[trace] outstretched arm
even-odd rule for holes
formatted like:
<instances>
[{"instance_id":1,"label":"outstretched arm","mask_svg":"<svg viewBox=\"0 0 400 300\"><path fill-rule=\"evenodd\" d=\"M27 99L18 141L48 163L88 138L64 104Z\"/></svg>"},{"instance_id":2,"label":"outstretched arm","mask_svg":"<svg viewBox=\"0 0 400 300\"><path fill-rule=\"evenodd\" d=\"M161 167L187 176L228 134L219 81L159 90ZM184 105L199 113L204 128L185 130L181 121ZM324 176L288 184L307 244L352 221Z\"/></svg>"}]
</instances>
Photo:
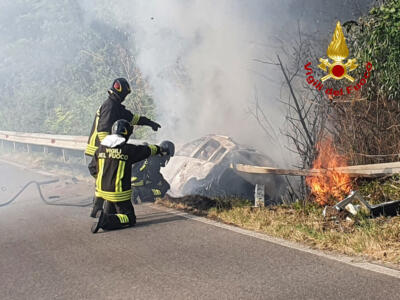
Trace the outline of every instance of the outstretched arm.
<instances>
[{"instance_id":1,"label":"outstretched arm","mask_svg":"<svg viewBox=\"0 0 400 300\"><path fill-rule=\"evenodd\" d=\"M134 163L141 161L153 155L162 154L161 149L159 146L155 145L130 145L128 144L129 149L128 151L129 159Z\"/></svg>"},{"instance_id":2,"label":"outstretched arm","mask_svg":"<svg viewBox=\"0 0 400 300\"><path fill-rule=\"evenodd\" d=\"M128 144L128 150L129 160L133 163L143 160L149 157L149 156L158 155L164 156L165 155L170 155L170 149L164 145L162 142L161 146L155 145L134 145Z\"/></svg>"},{"instance_id":3,"label":"outstretched arm","mask_svg":"<svg viewBox=\"0 0 400 300\"><path fill-rule=\"evenodd\" d=\"M133 114L129 111L127 109L125 115L126 113L125 119L129 121L130 119L130 123L132 126L137 125L142 125L151 127L154 131L158 131L157 130L162 127L157 123L151 120L144 116L141 116L137 114Z\"/></svg>"},{"instance_id":4,"label":"outstretched arm","mask_svg":"<svg viewBox=\"0 0 400 300\"><path fill-rule=\"evenodd\" d=\"M137 122L137 125L143 125L151 127L154 130L152 131L157 131L160 127L161 129L161 125L151 120L146 117L142 116L140 116Z\"/></svg>"}]
</instances>

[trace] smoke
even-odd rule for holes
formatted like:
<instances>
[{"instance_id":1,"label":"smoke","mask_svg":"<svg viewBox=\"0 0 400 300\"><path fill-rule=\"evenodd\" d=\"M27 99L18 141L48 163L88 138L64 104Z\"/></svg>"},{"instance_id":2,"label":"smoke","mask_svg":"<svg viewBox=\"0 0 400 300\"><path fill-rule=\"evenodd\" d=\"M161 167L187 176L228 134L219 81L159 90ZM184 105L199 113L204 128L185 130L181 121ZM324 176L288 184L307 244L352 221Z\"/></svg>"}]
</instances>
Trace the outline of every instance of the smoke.
<instances>
[{"instance_id":1,"label":"smoke","mask_svg":"<svg viewBox=\"0 0 400 300\"><path fill-rule=\"evenodd\" d=\"M290 154L285 149L286 139L280 131L285 121L285 106L279 102L282 78L278 67L259 63L255 59L276 61L276 54L284 50L290 50L297 35L297 20L309 36L313 37L315 32L331 30L337 19L346 20L350 17L349 3L359 3L351 0L326 1L312 0L286 0L282 1L264 0L247 1L243 0L167 0L114 0L82 1L68 0L58 1L42 0L33 2L25 0L9 1L0 3L0 52L4 58L0 62L0 86L2 90L0 118L8 121L2 123L21 131L20 120L9 116L21 115L35 105L33 111L23 116L25 127L40 131L40 125L50 132L71 133L71 129L89 128L95 110L101 102L112 76L123 76L123 66L114 66L118 60L103 56L89 50L96 49L101 53L101 49L119 42L135 51L136 65L149 84L149 91L156 104L156 120L163 124L158 139L166 138L179 142L186 142L207 134L213 133L231 136L240 143L253 146L280 162L286 161ZM252 115L256 96L272 127L268 129L272 138L265 133ZM98 60L112 61L107 67L95 68Z\"/></svg>"},{"instance_id":2,"label":"smoke","mask_svg":"<svg viewBox=\"0 0 400 300\"><path fill-rule=\"evenodd\" d=\"M270 146L264 153L272 152L271 141L266 140L265 134L250 113L256 92L264 104L265 111L278 130L283 121L283 110L276 98L279 87L279 79L266 74L270 81L259 75L264 73L265 66L253 60L259 58L264 58L270 29L259 17L253 18L258 8L265 7L266 3L259 2L251 4L240 1L125 1L111 2L108 6L113 7L111 17L113 22L118 22L123 26L129 27L133 32L134 38L132 45L137 50L136 63L148 81L157 109L157 117L163 126L159 138L169 138L180 141L186 141L211 133L231 136L238 142L263 148ZM107 11L107 19L111 16Z\"/></svg>"},{"instance_id":3,"label":"smoke","mask_svg":"<svg viewBox=\"0 0 400 300\"><path fill-rule=\"evenodd\" d=\"M157 117L163 126L160 137L186 141L211 133L231 136L238 142L256 147L282 163L291 155L285 149L286 142L279 132L285 121L285 107L278 101L282 76L276 66L262 64L254 59L264 59L275 60L280 48L292 46L297 34L297 21L301 21L303 28L317 33L334 24L341 12L334 6L336 13L329 16L321 13L326 9L332 11L332 5L325 1L327 6L315 1L283 1L279 3L275 1L251 1L229 0L211 1L197 0L183 1L179 0L159 1L155 0L139 1L107 1L106 5L94 9L85 1L84 5L92 18L103 18L110 22L115 22L133 31L134 39L132 46L137 50L136 63L148 82L157 108ZM274 139L268 137L251 114L254 110L254 103L257 96L266 115L273 127L269 129ZM343 15L346 13L344 4L349 1L342 0ZM317 17L312 20L313 8ZM307 10L307 4L312 5Z\"/></svg>"}]
</instances>

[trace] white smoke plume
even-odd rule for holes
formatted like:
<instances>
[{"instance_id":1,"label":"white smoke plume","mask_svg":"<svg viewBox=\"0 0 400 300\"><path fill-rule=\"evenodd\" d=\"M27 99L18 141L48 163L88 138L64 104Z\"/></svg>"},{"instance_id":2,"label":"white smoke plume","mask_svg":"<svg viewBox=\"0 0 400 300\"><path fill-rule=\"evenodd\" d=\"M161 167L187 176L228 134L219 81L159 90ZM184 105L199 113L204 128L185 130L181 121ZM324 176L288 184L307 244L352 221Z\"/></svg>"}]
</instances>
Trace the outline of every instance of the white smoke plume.
<instances>
[{"instance_id":1,"label":"white smoke plume","mask_svg":"<svg viewBox=\"0 0 400 300\"><path fill-rule=\"evenodd\" d=\"M231 136L238 142L256 146L267 153L271 151L272 146L253 117L249 113L257 89L266 112L278 130L283 121L283 112L278 110L280 105L274 97L279 89L279 81L269 82L258 74L264 72L265 66L253 60L265 57L266 47L261 45L268 40L268 27L259 27L260 20L254 20L243 12L246 2L230 1L173 1L115 1L107 2L107 6L112 8L111 17L113 22L119 21L123 27L128 24L134 32L134 46L137 50L136 62L150 85L152 95L155 100L159 119L163 127L160 135L183 141L188 141L206 134L214 133ZM247 8L251 14L256 7ZM110 18L108 10L104 17Z\"/></svg>"},{"instance_id":2,"label":"white smoke plume","mask_svg":"<svg viewBox=\"0 0 400 300\"><path fill-rule=\"evenodd\" d=\"M238 142L256 147L282 164L289 156L289 152L285 152L282 144L286 142L280 131L285 119L285 108L278 100L281 84L281 74L277 66L262 65L254 59L275 59L280 48L294 40L297 34L297 20L308 19L313 15L308 13L306 0L303 4L289 0L279 2L270 0L260 1L220 0L216 1L206 0L149 0L143 1L120 0L116 1L96 1L94 8L89 0L83 4L90 17L100 18L132 29L134 37L133 46L137 52L136 62L150 85L152 95L155 101L159 120L163 126L160 136L186 142L206 134L213 133L231 136ZM278 139L274 141L267 137L250 113L256 93ZM314 19L308 27L317 32L324 23ZM293 18L300 11L303 15ZM333 14L330 19L337 18Z\"/></svg>"}]
</instances>

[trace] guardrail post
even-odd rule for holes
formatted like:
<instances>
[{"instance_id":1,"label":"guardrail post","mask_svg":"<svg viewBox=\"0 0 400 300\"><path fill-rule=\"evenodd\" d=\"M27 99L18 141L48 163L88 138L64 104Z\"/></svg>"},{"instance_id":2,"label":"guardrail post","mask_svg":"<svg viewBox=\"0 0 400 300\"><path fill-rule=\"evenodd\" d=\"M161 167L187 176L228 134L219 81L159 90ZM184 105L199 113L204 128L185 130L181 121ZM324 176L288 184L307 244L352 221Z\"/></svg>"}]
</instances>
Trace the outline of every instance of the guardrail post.
<instances>
[{"instance_id":1,"label":"guardrail post","mask_svg":"<svg viewBox=\"0 0 400 300\"><path fill-rule=\"evenodd\" d=\"M13 145L13 152L16 152L16 143L14 140Z\"/></svg>"},{"instance_id":2,"label":"guardrail post","mask_svg":"<svg viewBox=\"0 0 400 300\"><path fill-rule=\"evenodd\" d=\"M43 153L48 154L48 147L44 146L43 149Z\"/></svg>"},{"instance_id":3,"label":"guardrail post","mask_svg":"<svg viewBox=\"0 0 400 300\"><path fill-rule=\"evenodd\" d=\"M31 151L30 146L31 145L27 144L27 152L30 153Z\"/></svg>"},{"instance_id":4,"label":"guardrail post","mask_svg":"<svg viewBox=\"0 0 400 300\"><path fill-rule=\"evenodd\" d=\"M260 184L256 184L255 187L255 201L254 205L257 207L264 207L265 205L265 185Z\"/></svg>"},{"instance_id":5,"label":"guardrail post","mask_svg":"<svg viewBox=\"0 0 400 300\"><path fill-rule=\"evenodd\" d=\"M66 162L66 158L65 151L63 148L62 150L63 162L65 163Z\"/></svg>"}]
</instances>

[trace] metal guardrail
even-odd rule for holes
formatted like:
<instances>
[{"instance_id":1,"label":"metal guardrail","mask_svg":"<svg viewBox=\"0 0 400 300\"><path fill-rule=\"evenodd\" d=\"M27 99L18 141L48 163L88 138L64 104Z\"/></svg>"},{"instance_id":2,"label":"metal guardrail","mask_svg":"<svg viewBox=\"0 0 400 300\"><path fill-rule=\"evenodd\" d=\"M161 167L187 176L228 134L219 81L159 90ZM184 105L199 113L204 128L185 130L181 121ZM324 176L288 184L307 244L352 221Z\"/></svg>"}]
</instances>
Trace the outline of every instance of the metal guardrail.
<instances>
[{"instance_id":1,"label":"metal guardrail","mask_svg":"<svg viewBox=\"0 0 400 300\"><path fill-rule=\"evenodd\" d=\"M29 153L29 145L37 145L45 147L53 147L62 149L63 156L65 161L65 156L64 149L77 150L84 151L87 143L88 137L84 136L54 135L56 134L27 133L8 131L0 131L0 141L5 141L14 143L14 150L15 148L15 143L27 144L27 148ZM343 167L337 168L336 171L348 174L352 177L376 177L400 173L400 162L395 162L391 163L384 163ZM238 172L245 174L257 174L260 176L267 174L274 174L298 176L314 176L326 172L326 170L313 170L291 169L285 169L257 166L237 164L232 164L231 168ZM139 140L131 140L135 143L143 143Z\"/></svg>"},{"instance_id":2,"label":"metal guardrail","mask_svg":"<svg viewBox=\"0 0 400 300\"><path fill-rule=\"evenodd\" d=\"M76 136L60 135L52 134L32 133L28 133L8 131L0 131L0 142L3 149L5 143L12 143L15 152L17 148L17 144L21 144L26 145L26 150L29 154L32 150L32 146L38 146L43 147L43 153L49 153L49 147L56 149L60 149L61 154L64 162L68 160L67 150L80 151L82 152L82 157L85 164L87 163L86 158L84 154L84 151L86 148L88 137L82 136Z\"/></svg>"},{"instance_id":3,"label":"metal guardrail","mask_svg":"<svg viewBox=\"0 0 400 300\"><path fill-rule=\"evenodd\" d=\"M400 162L393 162L391 163L384 163L363 165L359 165L335 168L334 171L341 173L347 174L351 177L379 177L388 175L392 174L396 174L400 173ZM304 169L282 169L278 168L257 166L240 164L232 164L231 168L238 172L257 175L262 176L266 174L288 175L295 176L316 176L326 173L331 169L314 169L310 170Z\"/></svg>"},{"instance_id":4,"label":"metal guardrail","mask_svg":"<svg viewBox=\"0 0 400 300\"><path fill-rule=\"evenodd\" d=\"M80 150L84 151L87 143L88 137L82 136L55 135L53 134L27 133L7 131L0 131L0 140L9 142L36 145L51 147L55 147L65 149Z\"/></svg>"},{"instance_id":5,"label":"metal guardrail","mask_svg":"<svg viewBox=\"0 0 400 300\"><path fill-rule=\"evenodd\" d=\"M63 135L53 134L33 133L29 133L10 131L0 131L0 145L3 146L5 141L13 144L14 151L16 151L17 143L26 145L27 152L31 152L31 146L34 145L43 147L43 151L44 153L48 152L48 147L56 148L60 149L65 162L67 159L65 150L82 151L82 154L86 161L84 153L87 145L88 137L86 136L77 136ZM143 141L134 139L130 139L129 142L137 144L143 144Z\"/></svg>"}]
</instances>

